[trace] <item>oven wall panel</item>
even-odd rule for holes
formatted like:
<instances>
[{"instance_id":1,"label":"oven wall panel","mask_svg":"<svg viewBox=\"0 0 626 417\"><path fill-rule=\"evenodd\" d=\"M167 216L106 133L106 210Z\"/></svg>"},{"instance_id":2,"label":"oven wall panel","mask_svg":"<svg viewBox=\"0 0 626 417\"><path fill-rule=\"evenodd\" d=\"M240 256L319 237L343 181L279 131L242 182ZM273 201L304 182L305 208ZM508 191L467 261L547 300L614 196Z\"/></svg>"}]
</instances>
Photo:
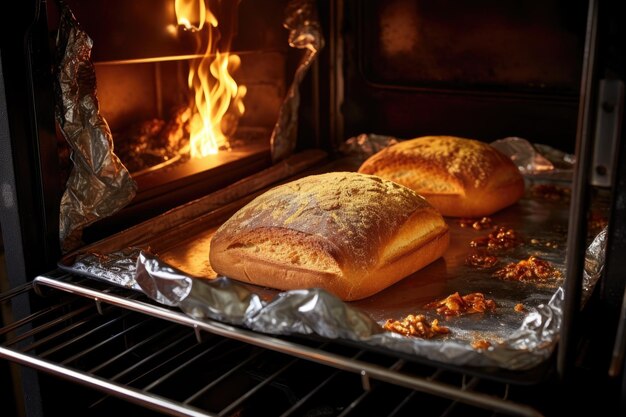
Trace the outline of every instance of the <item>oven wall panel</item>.
<instances>
[{"instance_id":1,"label":"oven wall panel","mask_svg":"<svg viewBox=\"0 0 626 417\"><path fill-rule=\"evenodd\" d=\"M446 1L436 3L411 0L396 0L384 2L361 2L349 0L345 2L345 101L343 105L347 137L366 132L394 135L403 138L432 134L452 134L489 141L508 136L520 136L535 142L547 144L573 152L578 104L578 94L585 30L585 3L580 1L566 3L557 1L537 3L499 2L488 0L469 3Z\"/></svg>"}]
</instances>

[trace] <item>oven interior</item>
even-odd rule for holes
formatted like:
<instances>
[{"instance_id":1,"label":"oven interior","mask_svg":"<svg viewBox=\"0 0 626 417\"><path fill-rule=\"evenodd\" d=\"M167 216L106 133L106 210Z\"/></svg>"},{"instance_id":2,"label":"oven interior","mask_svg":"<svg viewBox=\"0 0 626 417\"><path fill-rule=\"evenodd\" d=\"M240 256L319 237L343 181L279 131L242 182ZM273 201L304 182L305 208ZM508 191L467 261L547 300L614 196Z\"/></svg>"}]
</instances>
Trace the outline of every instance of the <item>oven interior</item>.
<instances>
[{"instance_id":1,"label":"oven interior","mask_svg":"<svg viewBox=\"0 0 626 417\"><path fill-rule=\"evenodd\" d=\"M595 123L599 80L624 80L623 30L615 20L624 6L607 2L603 7L587 1L527 3L482 0L478 2L399 0L381 2L335 1L206 1L220 23L214 48L227 51L237 92L244 86L243 113L232 104L219 124L229 136L215 153L193 158L188 154L194 93L190 86L190 70L201 61L207 47L194 31L178 27L175 0L96 1L68 0L67 4L95 43L92 51L100 110L111 128L115 149L139 187L135 199L119 212L84 229L85 244L96 241L273 167L271 137L304 51L289 46L289 31L283 26L288 7L314 5L325 44L299 86L296 157L312 150L322 152L299 169L324 169L324 164L340 159L342 142L365 132L406 139L430 134L449 134L489 141L516 136L576 154L591 165L592 148L580 146L586 123ZM620 339L619 311L624 290L624 264L617 255L624 245L623 209L615 200L624 195L624 139L617 143L613 159L591 167L601 178L612 173L614 180L580 195L582 201L595 193L612 194L612 239L602 283L576 322L576 340L567 339L574 356L565 374L555 353L546 367L524 375L462 369L325 340L260 335L216 322L208 329L194 328L175 311L166 311L139 295L55 270L50 274L60 285L32 278L55 269L58 258L58 203L71 166L68 149L55 129L53 67L59 2L37 2L23 6L19 15L26 47L16 34L3 43L2 64L7 102L7 131L17 161L13 174L22 216L15 227L9 216L3 217L4 252L2 352L1 375L14 388L2 397L11 415L104 414L233 416L256 415L344 416L461 415L556 415L568 411L615 412L626 399L622 372L608 376L615 341ZM607 400L598 405L570 399L587 397L590 384L601 387ZM20 87L5 80L25 78L35 102L23 104ZM599 21L590 59L590 17L596 13ZM15 103L36 109L24 121L17 116ZM597 340L599 319L612 331L606 340ZM9 242L16 233L24 242L17 251ZM29 61L22 74L14 58ZM587 92L580 82L588 77L593 85ZM616 118L618 138L623 105Z\"/></svg>"},{"instance_id":2,"label":"oven interior","mask_svg":"<svg viewBox=\"0 0 626 417\"><path fill-rule=\"evenodd\" d=\"M434 5L413 1L369 3L347 1L342 7L321 3L318 18L329 39L298 92L302 95L298 115L298 150L314 147L336 153L344 140L366 132L405 139L430 134L450 134L490 141L510 136L522 137L569 152L574 152L587 11L585 1L568 4L566 13L558 1L547 5L503 5L492 0L476 5L461 5L453 2ZM211 36L214 47L206 49L207 35L176 27L175 1L152 2L67 2L83 29L94 39L93 56L100 112L111 128L115 151L138 184L137 197L112 219L104 218L86 230L86 241L93 241L142 221L271 166L270 139L303 52L288 45L289 31L282 25L290 2L273 0L262 7L246 1L229 6L208 2L220 24ZM190 73L207 50L225 52L238 59L228 75L246 92L239 102L246 108L242 115L234 115L235 97L219 124L225 130L230 150L191 158L187 150L196 93L188 84ZM65 176L72 167L67 150L60 161L60 172ZM53 2L48 4L49 26L54 37L55 11ZM343 71L327 71L339 67Z\"/></svg>"}]
</instances>

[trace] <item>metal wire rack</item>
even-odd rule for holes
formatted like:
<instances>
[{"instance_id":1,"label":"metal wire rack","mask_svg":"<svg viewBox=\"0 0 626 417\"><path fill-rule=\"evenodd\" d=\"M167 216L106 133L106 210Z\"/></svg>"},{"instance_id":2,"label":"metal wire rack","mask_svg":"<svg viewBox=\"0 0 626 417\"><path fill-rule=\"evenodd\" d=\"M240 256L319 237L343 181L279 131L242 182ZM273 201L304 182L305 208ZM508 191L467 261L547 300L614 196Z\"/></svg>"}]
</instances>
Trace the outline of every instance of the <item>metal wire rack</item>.
<instances>
[{"instance_id":1,"label":"metal wire rack","mask_svg":"<svg viewBox=\"0 0 626 417\"><path fill-rule=\"evenodd\" d=\"M339 343L305 338L278 338L215 322L199 322L178 311L155 304L140 294L57 271L1 296L0 302L9 305L27 297L40 307L24 317L17 317L0 330L0 357L39 370L44 376L60 378L56 400L62 402L65 394L74 407L98 416L135 406L134 415L213 416L397 416L414 415L416 410L433 416L498 415L541 416L537 409L510 400L511 386L431 365L425 365ZM63 389L63 381L69 381L71 388Z\"/></svg>"}]
</instances>

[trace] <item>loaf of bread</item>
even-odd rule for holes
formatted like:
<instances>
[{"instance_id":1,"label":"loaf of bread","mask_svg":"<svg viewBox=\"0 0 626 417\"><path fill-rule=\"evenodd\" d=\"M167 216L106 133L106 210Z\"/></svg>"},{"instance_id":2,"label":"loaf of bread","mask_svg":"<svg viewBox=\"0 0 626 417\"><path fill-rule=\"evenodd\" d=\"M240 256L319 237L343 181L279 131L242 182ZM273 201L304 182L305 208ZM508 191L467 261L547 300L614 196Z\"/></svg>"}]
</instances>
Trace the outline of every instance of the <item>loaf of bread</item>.
<instances>
[{"instance_id":1,"label":"loaf of bread","mask_svg":"<svg viewBox=\"0 0 626 417\"><path fill-rule=\"evenodd\" d=\"M458 217L477 217L490 215L518 201L524 194L524 180L518 169L509 158L490 145L480 141L449 136L426 136L401 142L384 149L367 159L358 170L361 173L376 175L409 187L424 197L445 216Z\"/></svg>"},{"instance_id":2,"label":"loaf of bread","mask_svg":"<svg viewBox=\"0 0 626 417\"><path fill-rule=\"evenodd\" d=\"M309 176L274 188L259 196L238 211L219 228L212 238L210 246L210 260L212 268L219 274L241 281L282 290L323 288L344 300L362 299L376 293L418 270L442 256L449 243L449 230L441 214L416 193L405 187L378 177L350 172L335 172Z\"/></svg>"}]
</instances>

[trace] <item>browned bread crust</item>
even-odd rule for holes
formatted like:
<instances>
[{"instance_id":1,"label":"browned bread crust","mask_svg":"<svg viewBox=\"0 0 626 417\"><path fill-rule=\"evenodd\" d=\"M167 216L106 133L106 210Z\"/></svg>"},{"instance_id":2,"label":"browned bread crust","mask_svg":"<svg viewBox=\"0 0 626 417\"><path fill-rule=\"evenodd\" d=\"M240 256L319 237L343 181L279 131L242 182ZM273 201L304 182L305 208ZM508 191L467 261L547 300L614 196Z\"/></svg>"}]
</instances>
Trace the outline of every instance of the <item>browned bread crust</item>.
<instances>
[{"instance_id":1,"label":"browned bread crust","mask_svg":"<svg viewBox=\"0 0 626 417\"><path fill-rule=\"evenodd\" d=\"M261 195L240 210L221 226L212 238L210 250L211 267L218 273L242 281L283 290L322 287L344 300L354 300L367 297L384 289L442 256L449 243L448 227L440 214L421 197L408 188L374 176L348 172L335 172L310 176L276 187Z\"/></svg>"},{"instance_id":2,"label":"browned bread crust","mask_svg":"<svg viewBox=\"0 0 626 417\"><path fill-rule=\"evenodd\" d=\"M476 217L490 215L518 201L524 195L524 180L518 169L509 158L490 145L476 140L447 136L426 136L401 142L384 149L367 159L359 169L360 173L376 175L409 187L424 197L445 216L460 217Z\"/></svg>"}]
</instances>

